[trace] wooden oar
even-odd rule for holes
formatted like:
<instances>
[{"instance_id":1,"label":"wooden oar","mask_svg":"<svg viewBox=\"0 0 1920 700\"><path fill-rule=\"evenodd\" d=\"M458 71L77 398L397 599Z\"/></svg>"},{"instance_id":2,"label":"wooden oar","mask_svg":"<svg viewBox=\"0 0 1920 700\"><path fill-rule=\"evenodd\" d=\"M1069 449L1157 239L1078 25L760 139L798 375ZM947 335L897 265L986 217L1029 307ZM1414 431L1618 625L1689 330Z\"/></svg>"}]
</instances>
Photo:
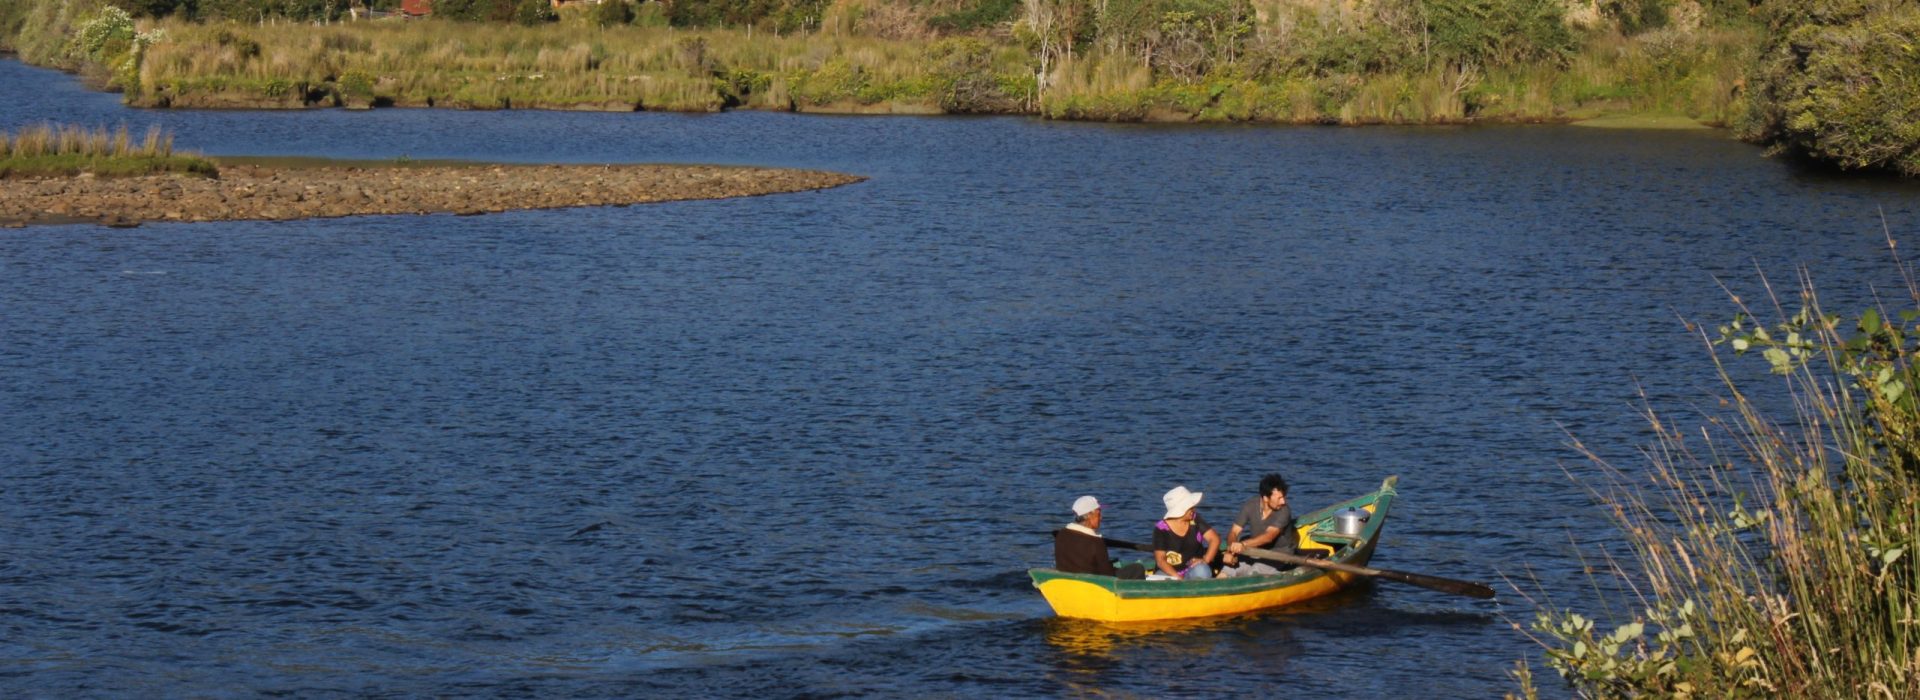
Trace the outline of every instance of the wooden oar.
<instances>
[{"instance_id":1,"label":"wooden oar","mask_svg":"<svg viewBox=\"0 0 1920 700\"><path fill-rule=\"evenodd\" d=\"M1282 553L1260 548L1246 548L1241 551L1242 556L1274 563L1306 566L1401 582L1443 592L1482 599L1491 599L1495 597L1494 590L1482 584L1421 574L1352 565ZM1103 538L1108 547L1118 547L1147 552L1153 551L1151 546L1110 538Z\"/></svg>"}]
</instances>

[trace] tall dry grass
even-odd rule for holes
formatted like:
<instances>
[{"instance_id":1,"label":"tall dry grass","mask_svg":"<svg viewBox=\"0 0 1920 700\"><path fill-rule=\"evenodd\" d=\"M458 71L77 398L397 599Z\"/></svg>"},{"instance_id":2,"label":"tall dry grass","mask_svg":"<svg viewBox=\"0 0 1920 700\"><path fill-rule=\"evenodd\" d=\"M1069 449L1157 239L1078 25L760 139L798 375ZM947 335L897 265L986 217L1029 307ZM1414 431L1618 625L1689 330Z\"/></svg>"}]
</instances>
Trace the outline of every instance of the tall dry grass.
<instances>
[{"instance_id":1,"label":"tall dry grass","mask_svg":"<svg viewBox=\"0 0 1920 700\"><path fill-rule=\"evenodd\" d=\"M108 177L129 176L159 173L183 173L217 178L218 170L213 163L195 153L175 152L172 135L156 126L151 127L139 139L123 125L113 129L49 124L24 127L11 133L0 131L0 178L65 176L87 173Z\"/></svg>"},{"instance_id":2,"label":"tall dry grass","mask_svg":"<svg viewBox=\"0 0 1920 700\"><path fill-rule=\"evenodd\" d=\"M112 129L49 124L24 127L12 133L0 131L0 158L35 158L49 156L80 156L88 158L165 158L173 156L173 136L156 125L149 128L142 139L136 142L125 125Z\"/></svg>"},{"instance_id":3,"label":"tall dry grass","mask_svg":"<svg viewBox=\"0 0 1920 700\"><path fill-rule=\"evenodd\" d=\"M236 99L299 104L320 97L348 103L381 101L404 105L565 107L574 106L709 111L737 102L750 106L785 108L793 90L823 71L840 70L854 79L836 91L808 93L819 101L879 102L897 98L928 99L922 87L932 72L925 43L815 34L781 36L719 29L694 31L655 27L566 24L531 27L435 21L346 23L319 27L282 24L218 26L168 20L161 23L172 40L149 48L141 69L141 84L154 88L143 99L183 106L224 94ZM253 55L235 47L258 47Z\"/></svg>"},{"instance_id":4,"label":"tall dry grass","mask_svg":"<svg viewBox=\"0 0 1920 700\"><path fill-rule=\"evenodd\" d=\"M1690 427L1648 412L1655 441L1646 449L1647 469L1628 472L1586 452L1612 476L1594 490L1611 508L1634 558L1612 571L1635 595L1636 612L1614 618L1611 630L1576 612L1544 613L1533 626L1552 666L1583 697L1844 698L1920 698L1920 450L1920 412L1913 393L1920 388L1920 324L1914 324L1920 298L1909 273L1906 308L1873 308L1846 319L1826 312L1803 274L1798 308L1790 314L1773 298L1758 317L1747 308L1719 331L1719 343L1740 352L1757 351L1778 377L1790 414L1771 412L1736 378L1748 373L1719 364L1724 406ZM1528 672L1521 668L1522 695L1532 696Z\"/></svg>"},{"instance_id":5,"label":"tall dry grass","mask_svg":"<svg viewBox=\"0 0 1920 700\"><path fill-rule=\"evenodd\" d=\"M1206 121L1260 121L1355 124L1429 124L1477 120L1530 122L1571 120L1613 113L1654 113L1684 115L1712 124L1726 124L1741 112L1745 71L1754 59L1757 29L1717 28L1690 33L1663 31L1629 38L1598 32L1564 66L1548 63L1489 69L1477 66L1410 64L1405 67L1366 73L1261 72L1260 66L1229 63L1196 80L1178 81L1150 70L1139 57L1125 52L1094 50L1057 63L1038 102L1037 112L1049 117L1075 119L1191 118ZM1281 53L1278 65L1299 64Z\"/></svg>"}]
</instances>

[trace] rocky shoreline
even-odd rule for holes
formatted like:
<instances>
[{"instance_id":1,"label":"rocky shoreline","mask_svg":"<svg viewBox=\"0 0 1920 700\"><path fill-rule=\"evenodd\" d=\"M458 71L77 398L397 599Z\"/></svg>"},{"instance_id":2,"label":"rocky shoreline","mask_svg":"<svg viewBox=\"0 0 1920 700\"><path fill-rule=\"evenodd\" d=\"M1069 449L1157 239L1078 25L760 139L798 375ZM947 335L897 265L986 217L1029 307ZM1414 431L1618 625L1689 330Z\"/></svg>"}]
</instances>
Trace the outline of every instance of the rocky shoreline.
<instances>
[{"instance_id":1,"label":"rocky shoreline","mask_svg":"<svg viewBox=\"0 0 1920 700\"><path fill-rule=\"evenodd\" d=\"M125 178L67 177L0 180L0 226L95 222L115 226L136 226L144 222L181 221L284 220L386 214L476 214L515 210L636 204L676 200L711 199L816 190L858 182L865 178L831 172L741 167L664 165L591 165L399 164L390 165L285 167L221 164L219 178L167 174Z\"/></svg>"}]
</instances>

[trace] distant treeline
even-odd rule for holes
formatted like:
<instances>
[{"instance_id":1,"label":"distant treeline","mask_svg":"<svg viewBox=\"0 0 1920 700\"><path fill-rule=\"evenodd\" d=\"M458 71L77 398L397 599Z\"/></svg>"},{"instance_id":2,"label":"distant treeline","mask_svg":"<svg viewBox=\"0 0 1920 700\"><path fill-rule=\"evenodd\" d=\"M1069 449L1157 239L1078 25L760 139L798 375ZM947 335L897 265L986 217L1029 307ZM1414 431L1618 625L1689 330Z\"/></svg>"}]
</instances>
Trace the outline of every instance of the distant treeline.
<instances>
[{"instance_id":1,"label":"distant treeline","mask_svg":"<svg viewBox=\"0 0 1920 700\"><path fill-rule=\"evenodd\" d=\"M850 111L1027 113L1062 119L1246 121L1361 124L1563 120L1620 113L1678 114L1734 128L1751 141L1845 167L1920 172L1920 3L1904 0L907 0L609 0L555 10L547 0L434 0L434 20L398 28L375 22L340 23L356 0L19 0L0 6L0 42L34 62L92 68L136 104L190 106L353 104L680 109L747 108ZM124 23L105 14L109 1L132 16ZM376 10L393 10L399 0L368 0ZM325 31L289 29L288 23L329 25Z\"/></svg>"}]
</instances>

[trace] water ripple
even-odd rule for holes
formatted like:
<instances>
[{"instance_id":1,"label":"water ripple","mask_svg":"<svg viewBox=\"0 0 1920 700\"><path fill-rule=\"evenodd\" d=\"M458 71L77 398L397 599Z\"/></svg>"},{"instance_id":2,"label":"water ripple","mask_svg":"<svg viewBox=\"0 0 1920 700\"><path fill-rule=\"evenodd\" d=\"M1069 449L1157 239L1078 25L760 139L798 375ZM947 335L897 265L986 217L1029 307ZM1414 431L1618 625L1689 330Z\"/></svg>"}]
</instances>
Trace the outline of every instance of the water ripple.
<instances>
[{"instance_id":1,"label":"water ripple","mask_svg":"<svg viewBox=\"0 0 1920 700\"><path fill-rule=\"evenodd\" d=\"M0 694L12 696L733 696L744 697L1174 695L1196 677L1222 690L1373 697L1417 688L1439 697L1498 696L1510 664L1533 650L1506 622L1532 616L1515 595L1488 605L1397 586L1366 587L1288 610L1193 623L1120 628L1053 619L1026 581L1075 495L1099 493L1112 535L1143 538L1164 490L1179 482L1207 492L1207 515L1223 522L1264 471L1285 471L1305 508L1364 491L1399 473L1402 495L1377 564L1491 582L1507 575L1570 605L1592 594L1579 548L1609 545L1604 516L1562 472L1585 473L1569 435L1630 466L1645 434L1633 410L1642 386L1655 404L1688 412L1714 392L1709 366L1677 318L1718 319L1729 310L1718 284L1757 299L1756 266L1782 276L1805 264L1844 309L1898 280L1880 239L1880 209L1895 232L1920 231L1920 191L1909 185L1797 173L1717 134L1628 134L1555 128L1301 129L1063 124L1016 119L863 119L797 116L437 112L133 112L58 75L0 60L0 85L48 99L0 101L0 129L43 120L166 125L186 144L217 153L746 163L844 169L873 179L828 192L726 201L505 214L0 231L0 532Z\"/></svg>"}]
</instances>

